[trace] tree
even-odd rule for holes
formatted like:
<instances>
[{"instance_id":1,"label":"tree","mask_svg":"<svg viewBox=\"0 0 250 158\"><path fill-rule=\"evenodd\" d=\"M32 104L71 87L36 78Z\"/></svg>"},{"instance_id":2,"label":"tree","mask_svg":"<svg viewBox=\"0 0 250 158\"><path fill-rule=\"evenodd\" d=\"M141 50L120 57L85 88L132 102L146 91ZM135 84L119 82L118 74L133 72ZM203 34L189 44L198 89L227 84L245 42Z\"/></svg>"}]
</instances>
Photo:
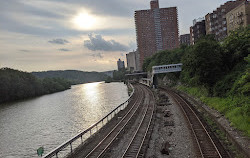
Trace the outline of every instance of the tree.
<instances>
[{"instance_id":1,"label":"tree","mask_svg":"<svg viewBox=\"0 0 250 158\"><path fill-rule=\"evenodd\" d=\"M244 57L245 57L249 54L250 50L250 26L249 26L245 28L240 28L234 31L230 32L230 35L223 41L222 46L224 50L223 57L223 63L227 70L228 71L232 70L234 66L235 66L240 62L244 62Z\"/></svg>"},{"instance_id":2,"label":"tree","mask_svg":"<svg viewBox=\"0 0 250 158\"><path fill-rule=\"evenodd\" d=\"M222 57L220 44L214 39L208 38L204 38L200 40L197 43L187 51L182 59L183 66L184 76L182 74L182 77L190 78L192 84L200 85L204 85L208 88L210 88L220 79L222 71Z\"/></svg>"},{"instance_id":3,"label":"tree","mask_svg":"<svg viewBox=\"0 0 250 158\"><path fill-rule=\"evenodd\" d=\"M236 84L239 86L235 86L235 83L241 80L243 73L244 75L247 66L247 60L243 59L246 58L250 51L250 31L249 26L246 28L240 28L237 30L230 32L230 35L227 37L225 39L222 43L223 53L222 52L223 72L223 78L219 81L218 81L214 87L214 95L219 96L225 96L229 95L226 93L241 93L238 91L236 91L236 87L240 87L244 85L242 84ZM245 74L246 77L248 75L246 74Z\"/></svg>"},{"instance_id":4,"label":"tree","mask_svg":"<svg viewBox=\"0 0 250 158\"><path fill-rule=\"evenodd\" d=\"M186 46L181 46L183 47L172 50L166 50L160 51L155 54L151 57L147 58L146 59L143 64L143 70L146 71L150 71L152 70L152 66L160 65L175 64L180 62L181 61L181 57L184 53L187 48Z\"/></svg>"}]
</instances>

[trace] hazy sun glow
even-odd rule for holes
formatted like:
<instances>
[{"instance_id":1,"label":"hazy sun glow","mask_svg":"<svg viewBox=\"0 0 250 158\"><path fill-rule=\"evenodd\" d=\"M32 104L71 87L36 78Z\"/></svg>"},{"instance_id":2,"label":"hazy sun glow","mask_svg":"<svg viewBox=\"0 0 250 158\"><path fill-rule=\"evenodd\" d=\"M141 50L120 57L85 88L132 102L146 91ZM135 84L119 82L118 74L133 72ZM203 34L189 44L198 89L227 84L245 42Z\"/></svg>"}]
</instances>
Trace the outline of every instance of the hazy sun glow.
<instances>
[{"instance_id":1,"label":"hazy sun glow","mask_svg":"<svg viewBox=\"0 0 250 158\"><path fill-rule=\"evenodd\" d=\"M81 29L85 29L88 30L93 28L97 21L95 17L94 16L89 14L90 13L80 13L74 17L73 22L77 28Z\"/></svg>"}]
</instances>

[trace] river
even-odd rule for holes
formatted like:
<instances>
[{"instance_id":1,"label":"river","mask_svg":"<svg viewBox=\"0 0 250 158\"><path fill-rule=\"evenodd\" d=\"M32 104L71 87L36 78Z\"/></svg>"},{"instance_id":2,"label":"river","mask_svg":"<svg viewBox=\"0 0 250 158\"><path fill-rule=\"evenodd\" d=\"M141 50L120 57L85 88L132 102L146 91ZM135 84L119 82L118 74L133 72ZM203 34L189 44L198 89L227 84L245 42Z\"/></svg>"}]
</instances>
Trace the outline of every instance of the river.
<instances>
[{"instance_id":1,"label":"river","mask_svg":"<svg viewBox=\"0 0 250 158\"><path fill-rule=\"evenodd\" d=\"M71 86L71 89L65 91L38 97L22 101L14 102L0 105L0 158L23 158L38 157L36 151L39 147L43 146L45 150L45 154L80 132L86 129L104 116L117 106L128 99L128 94L126 85L122 83L109 83L98 82L94 83L91 83Z\"/></svg>"}]
</instances>

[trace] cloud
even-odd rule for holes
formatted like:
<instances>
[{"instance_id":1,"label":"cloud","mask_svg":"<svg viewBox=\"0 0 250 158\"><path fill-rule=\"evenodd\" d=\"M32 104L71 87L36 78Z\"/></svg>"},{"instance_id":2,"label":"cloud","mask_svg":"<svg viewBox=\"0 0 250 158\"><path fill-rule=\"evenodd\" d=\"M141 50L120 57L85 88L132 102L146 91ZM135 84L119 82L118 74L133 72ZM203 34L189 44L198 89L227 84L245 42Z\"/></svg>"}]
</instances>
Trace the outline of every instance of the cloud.
<instances>
[{"instance_id":1,"label":"cloud","mask_svg":"<svg viewBox=\"0 0 250 158\"><path fill-rule=\"evenodd\" d=\"M68 52L66 51L71 51L71 50L63 48L59 49L57 50Z\"/></svg>"},{"instance_id":2,"label":"cloud","mask_svg":"<svg viewBox=\"0 0 250 158\"><path fill-rule=\"evenodd\" d=\"M96 54L91 54L92 57L96 57L102 59L103 57L104 56L100 53L94 53Z\"/></svg>"},{"instance_id":3,"label":"cloud","mask_svg":"<svg viewBox=\"0 0 250 158\"><path fill-rule=\"evenodd\" d=\"M109 41L106 37L111 37L117 41L126 41L125 46L130 48L129 51L136 49L136 35L133 16L135 10L140 10L149 9L149 0L123 0L119 1L115 0L110 0L106 1L100 0L39 0L35 1L27 0L0 0L0 17L1 21L0 28L0 47L4 50L0 52L0 61L2 66L13 67L27 71L57 69L71 69L76 68L81 70L84 65L84 69L91 70L96 70L115 69L117 59L126 57L120 54L126 51L118 51L118 53L113 53L115 44ZM178 14L180 34L189 33L189 28L192 24L192 20L205 15L220 6L223 2L218 0L202 1L197 0L181 1L172 0L166 1L160 0L160 8L178 6ZM85 44L90 47L93 51L87 50L88 47L82 50L83 44L82 38L86 37L90 33L89 30L83 30L75 29L71 20L81 12L86 12L98 18L99 22L95 29L90 31L93 32L93 39L84 39L90 41ZM95 35L102 35L104 43L108 43L108 47L114 48L110 51L101 51L105 48L97 48L93 41L95 39L99 42ZM57 38L67 39L71 43L64 42L66 45L55 43L50 43ZM58 56L58 51L60 51L65 54ZM93 64L93 58L99 62ZM64 50L71 49L70 53ZM65 47L70 44L72 47ZM82 42L79 47L79 41Z\"/></svg>"},{"instance_id":4,"label":"cloud","mask_svg":"<svg viewBox=\"0 0 250 158\"><path fill-rule=\"evenodd\" d=\"M100 0L78 0L54 0L53 2L63 3L69 5L75 6L75 8L81 8L78 6L87 6L88 9L93 11L97 14L106 15L116 15L126 17L131 16L128 14L128 10L131 10L132 14L134 10L133 10L132 6L138 6L138 8L141 4L140 2L138 5L138 2L133 0L123 0L119 1L115 0L110 0L106 1ZM147 5L149 4L147 3L146 3ZM116 7L113 7L114 6Z\"/></svg>"},{"instance_id":5,"label":"cloud","mask_svg":"<svg viewBox=\"0 0 250 158\"><path fill-rule=\"evenodd\" d=\"M25 52L30 52L30 50L28 50L22 49L18 51Z\"/></svg>"},{"instance_id":6,"label":"cloud","mask_svg":"<svg viewBox=\"0 0 250 158\"><path fill-rule=\"evenodd\" d=\"M94 35L90 34L89 37L90 40L85 40L84 42L84 46L90 50L95 51L99 50L104 51L126 51L130 48L128 46L121 44L120 43L115 41L116 40L105 40L101 35L97 35L93 36Z\"/></svg>"},{"instance_id":7,"label":"cloud","mask_svg":"<svg viewBox=\"0 0 250 158\"><path fill-rule=\"evenodd\" d=\"M129 47L134 50L138 49L137 48L137 43L131 41L129 44Z\"/></svg>"},{"instance_id":8,"label":"cloud","mask_svg":"<svg viewBox=\"0 0 250 158\"><path fill-rule=\"evenodd\" d=\"M54 39L50 41L47 42L54 44L58 44L63 45L68 43L70 42L64 39Z\"/></svg>"}]
</instances>

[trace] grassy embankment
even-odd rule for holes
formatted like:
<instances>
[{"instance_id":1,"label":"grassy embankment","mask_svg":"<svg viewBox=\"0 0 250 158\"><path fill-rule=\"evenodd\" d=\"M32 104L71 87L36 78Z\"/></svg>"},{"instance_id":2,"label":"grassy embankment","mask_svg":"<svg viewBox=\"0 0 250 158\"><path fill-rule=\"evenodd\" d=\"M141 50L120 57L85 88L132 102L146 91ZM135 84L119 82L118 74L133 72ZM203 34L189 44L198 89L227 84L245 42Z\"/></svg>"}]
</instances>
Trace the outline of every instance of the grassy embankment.
<instances>
[{"instance_id":1,"label":"grassy embankment","mask_svg":"<svg viewBox=\"0 0 250 158\"><path fill-rule=\"evenodd\" d=\"M247 106L250 106L249 104L250 102L250 98L248 97L240 96L242 97L228 97L224 98L218 97L208 97L208 93L206 89L204 88L196 87L178 86L177 89L185 92L199 99L204 103L210 107L218 111L226 117L231 123L231 125L235 126L238 129L242 131L249 137L250 137L250 116L246 114Z\"/></svg>"}]
</instances>

